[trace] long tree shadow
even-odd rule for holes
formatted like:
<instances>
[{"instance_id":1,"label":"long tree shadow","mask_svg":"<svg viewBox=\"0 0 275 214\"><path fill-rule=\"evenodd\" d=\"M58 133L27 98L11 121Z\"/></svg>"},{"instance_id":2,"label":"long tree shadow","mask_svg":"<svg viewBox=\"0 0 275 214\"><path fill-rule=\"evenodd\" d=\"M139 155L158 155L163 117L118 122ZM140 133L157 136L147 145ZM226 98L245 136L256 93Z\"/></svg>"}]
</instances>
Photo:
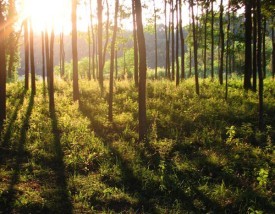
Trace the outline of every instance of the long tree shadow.
<instances>
[{"instance_id":1,"label":"long tree shadow","mask_svg":"<svg viewBox=\"0 0 275 214\"><path fill-rule=\"evenodd\" d=\"M17 198L17 194L20 192L14 187L18 184L20 177L21 166L23 162L27 155L26 154L25 147L26 137L29 125L29 121L32 111L34 103L34 94L32 93L30 97L28 105L22 125L22 126L20 130L20 137L16 148L15 149L15 161L12 168L13 168L13 172L8 189L2 193L1 197L0 195L1 200L0 201L4 204L0 204L1 210L5 213L11 213L13 209L14 204Z\"/></svg>"},{"instance_id":2,"label":"long tree shadow","mask_svg":"<svg viewBox=\"0 0 275 214\"><path fill-rule=\"evenodd\" d=\"M63 160L64 156L64 154L62 148L60 138L61 140L60 131L58 128L58 123L56 115L54 111L54 109L53 108L50 114L51 118L52 129L52 133L54 137L54 141L53 144L55 156L54 159L55 163L51 165L54 172L55 182L54 184L55 186L54 192L50 195L49 194L50 200L49 198L51 205L50 210L55 213L72 213L72 209L73 209L68 190L67 182L65 172L65 165Z\"/></svg>"},{"instance_id":3,"label":"long tree shadow","mask_svg":"<svg viewBox=\"0 0 275 214\"><path fill-rule=\"evenodd\" d=\"M10 143L10 140L14 124L17 118L19 109L22 107L24 100L24 98L26 94L26 90L23 89L21 93L18 95L19 99L16 103L13 103L14 106L15 104L15 108L8 121L8 124L6 125L5 132L3 132L3 138L1 139L0 152L1 153L0 164L4 164L5 160L4 161L5 157L9 157L13 154L10 154L9 146L12 146L8 143Z\"/></svg>"}]
</instances>

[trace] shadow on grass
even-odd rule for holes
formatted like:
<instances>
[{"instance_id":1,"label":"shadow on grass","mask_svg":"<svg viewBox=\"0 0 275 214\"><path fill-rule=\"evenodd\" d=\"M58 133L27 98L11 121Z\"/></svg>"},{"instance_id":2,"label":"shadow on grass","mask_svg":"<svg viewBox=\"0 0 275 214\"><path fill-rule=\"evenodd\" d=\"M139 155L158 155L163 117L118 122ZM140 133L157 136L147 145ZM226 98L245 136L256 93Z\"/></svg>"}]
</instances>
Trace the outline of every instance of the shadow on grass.
<instances>
[{"instance_id":1,"label":"shadow on grass","mask_svg":"<svg viewBox=\"0 0 275 214\"><path fill-rule=\"evenodd\" d=\"M15 108L9 120L8 119L8 123L6 126L5 131L3 134L2 142L2 145L0 145L0 153L1 155L0 160L0 164L4 164L5 162L5 157L7 157L11 156L10 152L8 147L12 145L9 145L12 131L12 129L17 118L19 109L22 107L24 100L24 98L26 94L26 90L23 89L21 93L18 95L19 99L17 102L12 104L15 105ZM1 128L0 129L2 132Z\"/></svg>"},{"instance_id":2,"label":"shadow on grass","mask_svg":"<svg viewBox=\"0 0 275 214\"><path fill-rule=\"evenodd\" d=\"M51 204L50 206L50 210L55 213L68 213L68 214L72 213L72 209L73 209L68 190L66 177L65 172L65 165L63 160L64 156L60 140L61 138L60 134L60 130L58 128L58 123L56 115L54 109L52 109L50 114L51 118L52 129L52 133L54 137L54 141L53 144L55 156L54 159L55 163L51 165L54 172L55 182L55 189L51 190L54 191L49 195L49 199Z\"/></svg>"},{"instance_id":3,"label":"shadow on grass","mask_svg":"<svg viewBox=\"0 0 275 214\"><path fill-rule=\"evenodd\" d=\"M34 103L34 94L31 94L28 105L22 125L21 129L20 130L20 137L17 146L14 151L15 155L15 161L12 167L13 168L13 172L8 189L1 194L0 199L0 209L5 213L11 213L13 209L14 204L17 199L18 194L20 194L20 190L16 189L15 187L18 183L20 179L20 176L21 166L23 163L27 155L26 154L25 147L26 137L29 125L29 121L32 111ZM12 117L14 121L16 118L16 112L15 115ZM11 133L7 133L7 140Z\"/></svg>"}]
</instances>

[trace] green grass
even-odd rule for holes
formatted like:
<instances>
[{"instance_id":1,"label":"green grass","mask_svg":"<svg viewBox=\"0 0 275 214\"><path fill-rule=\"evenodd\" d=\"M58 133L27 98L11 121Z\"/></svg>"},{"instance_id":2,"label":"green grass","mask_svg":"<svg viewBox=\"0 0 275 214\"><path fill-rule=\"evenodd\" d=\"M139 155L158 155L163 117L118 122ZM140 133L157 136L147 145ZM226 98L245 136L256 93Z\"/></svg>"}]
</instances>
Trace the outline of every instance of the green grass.
<instances>
[{"instance_id":1,"label":"green grass","mask_svg":"<svg viewBox=\"0 0 275 214\"><path fill-rule=\"evenodd\" d=\"M201 80L201 96L195 94L193 80L186 80L176 88L174 84L165 80L148 81L148 100L147 105L148 127L148 142L137 143L138 94L133 82L127 81L116 82L114 100L114 122L110 123L107 119L108 112L107 91L102 97L97 82L80 81L81 101L77 103L72 102L72 87L68 82L56 82L55 100L56 104L55 114L51 115L48 109L48 97L42 83L38 82L38 91L34 97L29 91L24 91L22 83L9 83L7 87L7 96L8 116L1 134L0 153L0 213L205 213L209 212L220 213L272 213L275 207L274 196L274 185L275 95L275 83L270 79L265 79L265 119L266 129L263 133L258 130L258 102L257 93L242 91L242 83L236 79L230 81L228 101L224 100L224 87L208 80Z\"/></svg>"}]
</instances>

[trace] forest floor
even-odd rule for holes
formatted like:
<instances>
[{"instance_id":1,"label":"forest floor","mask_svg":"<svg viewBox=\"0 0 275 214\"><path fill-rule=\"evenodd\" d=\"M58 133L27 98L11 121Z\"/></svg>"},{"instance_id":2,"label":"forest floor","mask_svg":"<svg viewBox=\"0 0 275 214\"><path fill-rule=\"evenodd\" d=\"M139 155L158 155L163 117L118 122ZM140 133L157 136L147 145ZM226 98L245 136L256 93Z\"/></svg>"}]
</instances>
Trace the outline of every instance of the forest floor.
<instances>
[{"instance_id":1,"label":"forest floor","mask_svg":"<svg viewBox=\"0 0 275 214\"><path fill-rule=\"evenodd\" d=\"M43 86L42 82L37 82L37 92L34 96L28 91L24 91L23 83L9 83L7 89L8 116L1 134L0 151L0 213L214 213L272 213L275 209L274 191L275 175L275 154L274 150L275 132L275 82L271 79L265 79L264 116L266 127L261 133L258 128L258 99L256 93L243 91L241 80L230 80L228 100L224 99L225 88L209 80L200 80L201 96L195 94L193 80L184 81L177 89L173 83L163 80L148 82L147 94L148 142L138 143L137 122L138 113L137 92L132 82L128 81L117 82L115 87L114 104L114 120L111 124L107 118L108 113L107 92L102 97L97 82L80 81L81 100L78 104L72 101L71 83L60 81L56 82L55 101L55 113L49 114L47 90Z\"/></svg>"}]
</instances>

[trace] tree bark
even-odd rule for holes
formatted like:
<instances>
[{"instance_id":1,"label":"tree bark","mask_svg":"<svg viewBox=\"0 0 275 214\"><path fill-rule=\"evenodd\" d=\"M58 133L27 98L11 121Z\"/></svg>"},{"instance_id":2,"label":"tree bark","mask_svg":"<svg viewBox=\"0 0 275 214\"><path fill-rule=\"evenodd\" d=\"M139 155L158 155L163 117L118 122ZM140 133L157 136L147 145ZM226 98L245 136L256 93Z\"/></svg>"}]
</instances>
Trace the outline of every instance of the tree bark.
<instances>
[{"instance_id":1,"label":"tree bark","mask_svg":"<svg viewBox=\"0 0 275 214\"><path fill-rule=\"evenodd\" d=\"M220 22L220 49L221 47L220 52L221 50L220 55L220 59L219 76L219 82L222 86L223 82L223 77L224 61L224 38L223 21L223 10L224 12L223 4L223 0L221 0L220 7L220 18L219 16Z\"/></svg>"},{"instance_id":2,"label":"tree bark","mask_svg":"<svg viewBox=\"0 0 275 214\"><path fill-rule=\"evenodd\" d=\"M33 33L32 22L30 22L30 54L31 70L31 82L32 94L36 94L35 75L35 69L34 54L34 50L33 37Z\"/></svg>"},{"instance_id":3,"label":"tree bark","mask_svg":"<svg viewBox=\"0 0 275 214\"><path fill-rule=\"evenodd\" d=\"M193 34L194 51L194 58L195 74L195 80L196 94L198 95L200 94L199 89L198 71L198 67L197 54L198 44L197 46L197 41L196 26L194 14L194 9L193 0L191 0L192 17Z\"/></svg>"},{"instance_id":4,"label":"tree bark","mask_svg":"<svg viewBox=\"0 0 275 214\"><path fill-rule=\"evenodd\" d=\"M185 43L183 31L182 16L182 2L183 1L179 0L179 11L180 15L179 13L180 18L179 21L180 33L181 49L181 79L185 79L185 46L184 48L185 44Z\"/></svg>"},{"instance_id":5,"label":"tree bark","mask_svg":"<svg viewBox=\"0 0 275 214\"><path fill-rule=\"evenodd\" d=\"M29 34L28 25L28 21L27 17L24 21L24 47L25 55L24 53L25 61L25 90L28 90L29 88Z\"/></svg>"},{"instance_id":6,"label":"tree bark","mask_svg":"<svg viewBox=\"0 0 275 214\"><path fill-rule=\"evenodd\" d=\"M251 73L252 67L251 58L252 60L251 53L251 40L252 30L251 11L251 1L249 0L245 0L245 61L244 80L244 89L246 89L247 90L252 88L251 81Z\"/></svg>"},{"instance_id":7,"label":"tree bark","mask_svg":"<svg viewBox=\"0 0 275 214\"><path fill-rule=\"evenodd\" d=\"M213 1L211 1L211 78L213 82L214 79L214 16Z\"/></svg>"},{"instance_id":8,"label":"tree bark","mask_svg":"<svg viewBox=\"0 0 275 214\"><path fill-rule=\"evenodd\" d=\"M79 94L78 75L78 60L77 41L77 0L72 0L72 47L73 65L73 99L74 101L78 101L79 99Z\"/></svg>"},{"instance_id":9,"label":"tree bark","mask_svg":"<svg viewBox=\"0 0 275 214\"><path fill-rule=\"evenodd\" d=\"M207 27L208 13L208 9L207 7L205 15L204 30L204 78L206 78L206 73L207 63L206 59L208 58L206 57L207 51Z\"/></svg>"},{"instance_id":10,"label":"tree bark","mask_svg":"<svg viewBox=\"0 0 275 214\"><path fill-rule=\"evenodd\" d=\"M42 74L43 84L45 84L45 38L44 31L42 31L41 34L42 51Z\"/></svg>"},{"instance_id":11,"label":"tree bark","mask_svg":"<svg viewBox=\"0 0 275 214\"><path fill-rule=\"evenodd\" d=\"M134 1L132 1L132 9L133 25L133 34L134 56L134 79L136 88L138 88L138 60L139 62L138 55L138 51L137 36L136 27L137 29L136 24L136 14Z\"/></svg>"},{"instance_id":12,"label":"tree bark","mask_svg":"<svg viewBox=\"0 0 275 214\"><path fill-rule=\"evenodd\" d=\"M260 30L261 28L262 23L261 22L262 17L261 12L261 0L257 0L257 9L258 27L258 49L257 64L258 68L259 86L259 128L262 132L264 130L264 126L263 109L263 81L262 66L261 51L262 45L261 47L262 41L262 31Z\"/></svg>"},{"instance_id":13,"label":"tree bark","mask_svg":"<svg viewBox=\"0 0 275 214\"><path fill-rule=\"evenodd\" d=\"M97 0L97 7L98 25L98 40L97 44L98 54L98 68L99 84L102 91L103 89L103 62L102 39L103 30L102 15L103 6L102 5L102 0Z\"/></svg>"},{"instance_id":14,"label":"tree bark","mask_svg":"<svg viewBox=\"0 0 275 214\"><path fill-rule=\"evenodd\" d=\"M157 22L156 6L155 2L156 0L153 1L154 5L154 34L155 50L155 79L159 78L158 77L158 54L157 39L157 25L156 20Z\"/></svg>"},{"instance_id":15,"label":"tree bark","mask_svg":"<svg viewBox=\"0 0 275 214\"><path fill-rule=\"evenodd\" d=\"M253 61L252 68L253 76L253 80L252 87L253 91L256 91L257 87L257 21L256 1L253 1Z\"/></svg>"},{"instance_id":16,"label":"tree bark","mask_svg":"<svg viewBox=\"0 0 275 214\"><path fill-rule=\"evenodd\" d=\"M179 84L179 77L180 79L179 72L179 14L178 3L176 0L176 86L180 85Z\"/></svg>"},{"instance_id":17,"label":"tree bark","mask_svg":"<svg viewBox=\"0 0 275 214\"><path fill-rule=\"evenodd\" d=\"M140 0L134 0L135 2L136 13L137 29L137 38L138 42L139 58L139 97L138 96L139 104L139 141L143 141L146 137L147 130L146 113L146 73L147 69L146 58L146 50L145 39L143 30L142 15L142 11L141 4Z\"/></svg>"},{"instance_id":18,"label":"tree bark","mask_svg":"<svg viewBox=\"0 0 275 214\"><path fill-rule=\"evenodd\" d=\"M4 9L2 4L0 4L0 131L1 131L3 123L6 118L6 67L5 48L5 23L4 14L3 16Z\"/></svg>"},{"instance_id":19,"label":"tree bark","mask_svg":"<svg viewBox=\"0 0 275 214\"><path fill-rule=\"evenodd\" d=\"M117 31L117 24L119 4L119 0L116 0L115 11L114 24L113 35L111 47L111 51L110 66L110 76L109 93L109 110L108 115L109 121L113 122L113 94L114 72L114 63L115 51L115 47Z\"/></svg>"}]
</instances>

